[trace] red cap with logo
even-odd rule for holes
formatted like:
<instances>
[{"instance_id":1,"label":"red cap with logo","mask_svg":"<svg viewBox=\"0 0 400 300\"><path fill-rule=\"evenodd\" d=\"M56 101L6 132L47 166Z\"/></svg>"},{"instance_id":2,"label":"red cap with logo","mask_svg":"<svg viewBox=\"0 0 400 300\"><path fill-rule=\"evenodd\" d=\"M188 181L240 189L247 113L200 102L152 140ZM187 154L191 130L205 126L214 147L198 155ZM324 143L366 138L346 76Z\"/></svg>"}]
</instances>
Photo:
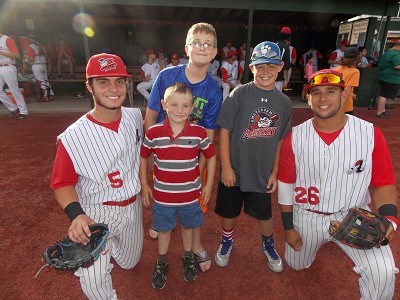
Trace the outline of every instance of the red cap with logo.
<instances>
[{"instance_id":1,"label":"red cap with logo","mask_svg":"<svg viewBox=\"0 0 400 300\"><path fill-rule=\"evenodd\" d=\"M171 59L175 60L179 60L179 58L178 54L172 54L171 57Z\"/></svg>"},{"instance_id":2,"label":"red cap with logo","mask_svg":"<svg viewBox=\"0 0 400 300\"><path fill-rule=\"evenodd\" d=\"M127 72L125 65L120 57L112 54L100 53L102 54L97 54L92 56L89 60L86 67L86 79L97 77L131 77Z\"/></svg>"},{"instance_id":3,"label":"red cap with logo","mask_svg":"<svg viewBox=\"0 0 400 300\"><path fill-rule=\"evenodd\" d=\"M238 51L234 50L229 50L227 53L227 57L230 58L234 56L235 54L237 56L238 55Z\"/></svg>"}]
</instances>

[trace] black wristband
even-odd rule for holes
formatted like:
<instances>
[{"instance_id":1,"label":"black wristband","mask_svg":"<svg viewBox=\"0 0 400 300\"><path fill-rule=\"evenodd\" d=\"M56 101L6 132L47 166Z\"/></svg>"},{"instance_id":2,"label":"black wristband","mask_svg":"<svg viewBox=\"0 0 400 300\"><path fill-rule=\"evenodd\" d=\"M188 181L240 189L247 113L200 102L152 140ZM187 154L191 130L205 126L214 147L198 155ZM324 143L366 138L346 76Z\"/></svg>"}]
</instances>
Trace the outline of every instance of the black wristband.
<instances>
[{"instance_id":1,"label":"black wristband","mask_svg":"<svg viewBox=\"0 0 400 300\"><path fill-rule=\"evenodd\" d=\"M281 212L282 219L283 223L283 226L285 230L289 230L294 229L293 220L293 212Z\"/></svg>"},{"instance_id":2,"label":"black wristband","mask_svg":"<svg viewBox=\"0 0 400 300\"><path fill-rule=\"evenodd\" d=\"M85 213L82 208L79 202L74 201L67 205L64 209L65 212L71 221L73 221L76 217Z\"/></svg>"},{"instance_id":3,"label":"black wristband","mask_svg":"<svg viewBox=\"0 0 400 300\"><path fill-rule=\"evenodd\" d=\"M380 215L385 217L387 216L391 216L395 218L397 218L397 207L393 204L385 204L381 206L380 206L378 210L378 211Z\"/></svg>"}]
</instances>

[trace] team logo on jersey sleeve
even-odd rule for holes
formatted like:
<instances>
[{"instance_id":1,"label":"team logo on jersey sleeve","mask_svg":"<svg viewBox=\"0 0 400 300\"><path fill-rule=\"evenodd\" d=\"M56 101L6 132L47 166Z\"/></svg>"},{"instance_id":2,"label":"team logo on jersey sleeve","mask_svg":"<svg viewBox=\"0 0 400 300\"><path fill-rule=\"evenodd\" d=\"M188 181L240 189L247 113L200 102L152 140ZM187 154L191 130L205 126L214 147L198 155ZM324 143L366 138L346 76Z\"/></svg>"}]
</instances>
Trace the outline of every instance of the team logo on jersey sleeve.
<instances>
[{"instance_id":1,"label":"team logo on jersey sleeve","mask_svg":"<svg viewBox=\"0 0 400 300\"><path fill-rule=\"evenodd\" d=\"M100 70L106 72L110 70L113 70L117 68L117 65L114 59L115 58L101 58L100 60L99 58Z\"/></svg>"},{"instance_id":2,"label":"team logo on jersey sleeve","mask_svg":"<svg viewBox=\"0 0 400 300\"><path fill-rule=\"evenodd\" d=\"M347 172L347 174L360 173L365 170L365 161L363 160L358 160Z\"/></svg>"},{"instance_id":3,"label":"team logo on jersey sleeve","mask_svg":"<svg viewBox=\"0 0 400 300\"><path fill-rule=\"evenodd\" d=\"M276 123L280 118L278 114L274 112L267 108L258 108L252 113L250 118L248 127L244 131L241 137L242 140L248 140L266 137L271 137L275 135L278 129Z\"/></svg>"}]
</instances>

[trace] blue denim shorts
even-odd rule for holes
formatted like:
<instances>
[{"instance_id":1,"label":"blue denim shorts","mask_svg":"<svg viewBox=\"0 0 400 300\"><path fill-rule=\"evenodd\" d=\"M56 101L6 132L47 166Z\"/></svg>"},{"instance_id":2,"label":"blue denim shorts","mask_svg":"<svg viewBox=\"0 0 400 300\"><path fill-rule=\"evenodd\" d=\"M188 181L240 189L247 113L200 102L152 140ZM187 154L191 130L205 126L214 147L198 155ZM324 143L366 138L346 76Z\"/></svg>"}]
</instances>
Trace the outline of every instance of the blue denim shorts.
<instances>
[{"instance_id":1,"label":"blue denim shorts","mask_svg":"<svg viewBox=\"0 0 400 300\"><path fill-rule=\"evenodd\" d=\"M186 228L197 228L201 226L204 222L204 218L202 210L198 201L197 203L185 205L180 207L173 207L165 206L155 203L153 207L153 228L158 231L164 232L172 230L176 227L176 217L178 217L179 224Z\"/></svg>"}]
</instances>

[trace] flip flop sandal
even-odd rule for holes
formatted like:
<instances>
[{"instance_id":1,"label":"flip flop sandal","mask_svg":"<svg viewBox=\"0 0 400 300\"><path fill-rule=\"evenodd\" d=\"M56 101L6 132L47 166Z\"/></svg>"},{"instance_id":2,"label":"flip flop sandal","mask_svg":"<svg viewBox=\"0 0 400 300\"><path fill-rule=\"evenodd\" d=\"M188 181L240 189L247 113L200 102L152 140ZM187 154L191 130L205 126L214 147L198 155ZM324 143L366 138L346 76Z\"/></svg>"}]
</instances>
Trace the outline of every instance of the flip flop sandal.
<instances>
[{"instance_id":1,"label":"flip flop sandal","mask_svg":"<svg viewBox=\"0 0 400 300\"><path fill-rule=\"evenodd\" d=\"M199 270L201 270L203 272L210 270L208 269L204 270L204 271L202 270L200 265L205 263L209 261L211 262L211 260L209 256L208 255L207 251L202 251L204 252L194 253L196 264Z\"/></svg>"},{"instance_id":2,"label":"flip flop sandal","mask_svg":"<svg viewBox=\"0 0 400 300\"><path fill-rule=\"evenodd\" d=\"M153 228L150 228L149 231L149 236L153 239L157 239L158 237L158 231Z\"/></svg>"}]
</instances>

